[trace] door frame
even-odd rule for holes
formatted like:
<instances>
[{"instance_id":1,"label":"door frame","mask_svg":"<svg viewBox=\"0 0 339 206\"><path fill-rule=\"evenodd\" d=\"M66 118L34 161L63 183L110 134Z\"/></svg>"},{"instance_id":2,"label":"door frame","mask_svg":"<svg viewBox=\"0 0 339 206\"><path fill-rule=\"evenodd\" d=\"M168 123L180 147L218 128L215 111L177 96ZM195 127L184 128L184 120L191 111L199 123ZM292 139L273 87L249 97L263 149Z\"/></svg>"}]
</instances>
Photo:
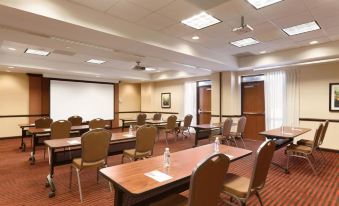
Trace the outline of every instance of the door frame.
<instances>
[{"instance_id":1,"label":"door frame","mask_svg":"<svg viewBox=\"0 0 339 206\"><path fill-rule=\"evenodd\" d=\"M212 84L212 81L207 79L205 80L200 80L196 82L196 95L197 93L196 98L196 123L199 124L200 124L199 111L198 113L199 109L199 105L200 107L199 102L200 97L199 88L200 88L204 87L212 89L211 88L212 85L210 84L211 85L207 85L199 86L199 82L211 82Z\"/></svg>"}]
</instances>

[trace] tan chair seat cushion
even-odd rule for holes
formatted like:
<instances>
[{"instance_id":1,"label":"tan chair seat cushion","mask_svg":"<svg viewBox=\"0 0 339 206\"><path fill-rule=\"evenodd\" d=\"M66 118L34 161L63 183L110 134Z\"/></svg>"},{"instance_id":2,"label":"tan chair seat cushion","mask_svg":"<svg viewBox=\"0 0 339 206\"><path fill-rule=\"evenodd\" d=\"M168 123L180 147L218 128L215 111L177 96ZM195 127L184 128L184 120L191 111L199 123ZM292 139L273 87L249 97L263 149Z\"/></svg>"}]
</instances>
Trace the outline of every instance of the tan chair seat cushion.
<instances>
[{"instance_id":1,"label":"tan chair seat cushion","mask_svg":"<svg viewBox=\"0 0 339 206\"><path fill-rule=\"evenodd\" d=\"M139 158L151 156L151 151L145 152L137 152L135 155L135 149L127 149L129 150L124 150L123 153L124 156L128 156L132 158Z\"/></svg>"},{"instance_id":2,"label":"tan chair seat cushion","mask_svg":"<svg viewBox=\"0 0 339 206\"><path fill-rule=\"evenodd\" d=\"M290 151L295 152L306 153L310 153L312 152L312 148L307 146L301 145L292 144L288 146L287 145L286 151L288 152Z\"/></svg>"},{"instance_id":3,"label":"tan chair seat cushion","mask_svg":"<svg viewBox=\"0 0 339 206\"><path fill-rule=\"evenodd\" d=\"M176 194L169 196L157 202L151 204L148 206L187 206L188 204L188 199L186 197L179 194Z\"/></svg>"},{"instance_id":4,"label":"tan chair seat cushion","mask_svg":"<svg viewBox=\"0 0 339 206\"><path fill-rule=\"evenodd\" d=\"M90 163L85 163L84 161L83 166L83 168L98 167L100 167L104 165L105 163L105 161L103 160L99 160L101 161L98 161ZM81 158L75 158L74 160L73 158L73 162L72 164L79 169L81 169Z\"/></svg>"},{"instance_id":5,"label":"tan chair seat cushion","mask_svg":"<svg viewBox=\"0 0 339 206\"><path fill-rule=\"evenodd\" d=\"M298 145L303 145L311 147L313 145L313 141L311 140L302 139L298 141L297 142Z\"/></svg>"},{"instance_id":6,"label":"tan chair seat cushion","mask_svg":"<svg viewBox=\"0 0 339 206\"><path fill-rule=\"evenodd\" d=\"M240 198L245 198L247 194L249 187L250 183L250 179L236 175L237 174L228 173L225 178L224 184L223 187L225 193L229 193L234 195Z\"/></svg>"}]
</instances>

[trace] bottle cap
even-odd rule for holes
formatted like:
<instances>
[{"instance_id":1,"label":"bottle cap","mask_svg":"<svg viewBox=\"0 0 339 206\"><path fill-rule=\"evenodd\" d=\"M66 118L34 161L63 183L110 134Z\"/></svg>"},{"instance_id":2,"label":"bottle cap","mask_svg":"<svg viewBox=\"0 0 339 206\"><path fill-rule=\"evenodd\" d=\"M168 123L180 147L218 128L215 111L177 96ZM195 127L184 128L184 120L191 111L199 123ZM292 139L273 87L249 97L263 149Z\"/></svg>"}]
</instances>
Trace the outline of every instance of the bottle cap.
<instances>
[{"instance_id":1,"label":"bottle cap","mask_svg":"<svg viewBox=\"0 0 339 206\"><path fill-rule=\"evenodd\" d=\"M169 148L167 147L166 146L165 151L169 151Z\"/></svg>"}]
</instances>

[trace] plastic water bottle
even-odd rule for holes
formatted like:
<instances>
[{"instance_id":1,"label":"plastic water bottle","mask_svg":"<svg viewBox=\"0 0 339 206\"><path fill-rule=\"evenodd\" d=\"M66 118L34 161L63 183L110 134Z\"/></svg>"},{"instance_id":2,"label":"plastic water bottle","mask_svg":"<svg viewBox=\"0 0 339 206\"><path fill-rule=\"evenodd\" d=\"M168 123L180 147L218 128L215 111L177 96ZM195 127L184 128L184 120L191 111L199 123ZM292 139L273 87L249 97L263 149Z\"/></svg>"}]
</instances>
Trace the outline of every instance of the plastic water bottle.
<instances>
[{"instance_id":1,"label":"plastic water bottle","mask_svg":"<svg viewBox=\"0 0 339 206\"><path fill-rule=\"evenodd\" d=\"M219 148L220 142L219 137L216 137L214 144L214 152L217 152L215 153L219 152Z\"/></svg>"},{"instance_id":2,"label":"plastic water bottle","mask_svg":"<svg viewBox=\"0 0 339 206\"><path fill-rule=\"evenodd\" d=\"M129 127L129 129L128 134L131 135L133 134L133 129L131 124Z\"/></svg>"},{"instance_id":3,"label":"plastic water bottle","mask_svg":"<svg viewBox=\"0 0 339 206\"><path fill-rule=\"evenodd\" d=\"M165 148L165 151L163 155L163 166L165 167L169 167L170 165L170 153L169 148Z\"/></svg>"}]
</instances>

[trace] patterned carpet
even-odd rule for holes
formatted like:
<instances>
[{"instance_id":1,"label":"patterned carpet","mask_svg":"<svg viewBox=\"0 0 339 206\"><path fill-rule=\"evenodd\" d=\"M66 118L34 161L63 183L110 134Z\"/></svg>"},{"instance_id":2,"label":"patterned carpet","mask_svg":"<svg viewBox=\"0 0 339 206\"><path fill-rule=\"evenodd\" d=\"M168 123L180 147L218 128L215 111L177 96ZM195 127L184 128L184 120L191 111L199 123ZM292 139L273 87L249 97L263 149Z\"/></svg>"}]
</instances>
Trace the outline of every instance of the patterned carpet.
<instances>
[{"instance_id":1,"label":"patterned carpet","mask_svg":"<svg viewBox=\"0 0 339 206\"><path fill-rule=\"evenodd\" d=\"M84 202L81 204L79 198L76 179L74 176L71 192L68 188L69 178L69 165L56 167L55 174L55 179L57 190L56 197L52 198L48 198L48 191L50 190L45 188L45 182L49 169L48 160L43 160L43 149L38 149L36 159L36 165L31 166L28 160L30 148L29 139L26 139L28 147L24 153L18 150L20 139L0 140L0 205L98 205L113 205L114 196L114 192L110 192L106 181L102 177L97 185L96 180L96 170L85 171L81 174ZM265 205L339 205L339 154L332 152L323 152L326 158L321 164L317 164L318 176L314 176L311 169L304 159L291 158L290 170L291 174L287 175L274 166L271 166L265 188L260 194ZM254 160L254 153L253 155L242 159L231 164L230 171L237 174L250 177ZM193 138L183 140L179 139L178 141L170 140L170 150L173 152L189 148L193 146ZM276 162L285 163L286 159L282 150L275 153L274 160ZM156 142L155 155L161 155L164 150L164 141ZM247 147L255 152L261 142L250 141L246 141ZM117 155L109 158L109 165L115 165L119 164L121 156ZM260 205L254 195L249 201L247 205ZM320 160L320 154L316 154L315 159ZM208 141L201 141L200 144L206 144ZM227 205L220 201L220 206Z\"/></svg>"}]
</instances>

